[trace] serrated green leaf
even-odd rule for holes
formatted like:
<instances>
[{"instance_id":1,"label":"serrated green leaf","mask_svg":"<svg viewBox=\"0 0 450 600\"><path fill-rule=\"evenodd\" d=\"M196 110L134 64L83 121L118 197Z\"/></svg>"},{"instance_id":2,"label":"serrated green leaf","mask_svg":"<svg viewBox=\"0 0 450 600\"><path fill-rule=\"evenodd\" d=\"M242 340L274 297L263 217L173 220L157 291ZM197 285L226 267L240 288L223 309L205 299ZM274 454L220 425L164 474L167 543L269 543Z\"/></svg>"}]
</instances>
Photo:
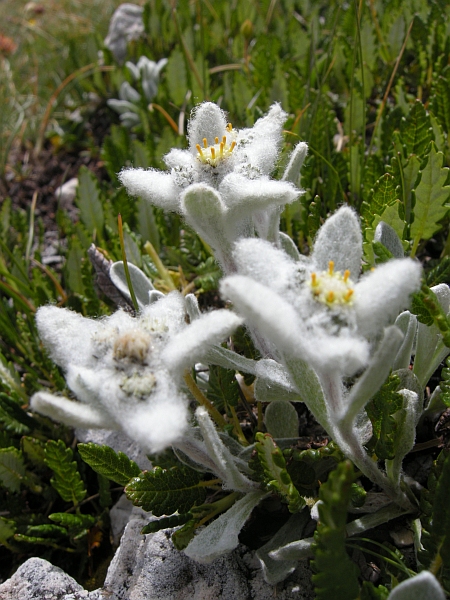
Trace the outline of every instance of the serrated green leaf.
<instances>
[{"instance_id":1,"label":"serrated green leaf","mask_svg":"<svg viewBox=\"0 0 450 600\"><path fill-rule=\"evenodd\" d=\"M87 514L56 513L52 513L48 518L53 521L68 529L80 530L84 529L88 529L93 526L96 520L94 516Z\"/></svg>"},{"instance_id":2,"label":"serrated green leaf","mask_svg":"<svg viewBox=\"0 0 450 600\"><path fill-rule=\"evenodd\" d=\"M23 436L21 440L22 451L23 451L29 461L30 460L35 466L45 466L45 452L43 443L39 440L36 439L29 436Z\"/></svg>"},{"instance_id":3,"label":"serrated green leaf","mask_svg":"<svg viewBox=\"0 0 450 600\"><path fill-rule=\"evenodd\" d=\"M127 497L136 505L141 507L146 511L150 511L156 516L171 515L176 512L183 514L188 513L193 506L202 504L206 496L206 488L200 485L201 474L196 471L174 467L168 470L156 467L151 471L144 471L139 476L134 478L126 485L125 490Z\"/></svg>"},{"instance_id":4,"label":"serrated green leaf","mask_svg":"<svg viewBox=\"0 0 450 600\"><path fill-rule=\"evenodd\" d=\"M100 199L100 194L97 179L94 174L83 165L78 172L78 184L76 198L76 203L80 211L80 218L90 232L96 231L98 236L102 234L104 223L104 214L102 205Z\"/></svg>"},{"instance_id":5,"label":"serrated green leaf","mask_svg":"<svg viewBox=\"0 0 450 600\"><path fill-rule=\"evenodd\" d=\"M52 486L58 493L64 501L71 502L76 505L86 496L86 490L84 484L78 471L77 463L73 459L73 453L71 449L66 447L62 440L55 441L50 439L46 444L45 451L45 462L49 468L53 470L54 476L50 481Z\"/></svg>"},{"instance_id":6,"label":"serrated green leaf","mask_svg":"<svg viewBox=\"0 0 450 600\"><path fill-rule=\"evenodd\" d=\"M235 376L235 372L216 365L210 365L207 395L208 399L213 402L214 406L220 411L221 411L228 406L236 407L239 402L239 386Z\"/></svg>"},{"instance_id":7,"label":"serrated green leaf","mask_svg":"<svg viewBox=\"0 0 450 600\"><path fill-rule=\"evenodd\" d=\"M25 434L30 432L30 431L38 426L37 422L34 418L30 417L12 397L4 393L0 393L0 422L4 423L5 428L19 434Z\"/></svg>"},{"instance_id":8,"label":"serrated green leaf","mask_svg":"<svg viewBox=\"0 0 450 600\"><path fill-rule=\"evenodd\" d=\"M137 464L120 451L117 454L113 449L106 445L100 446L91 442L86 444L78 444L78 450L83 460L95 471L124 487L133 477L139 476L141 470Z\"/></svg>"},{"instance_id":9,"label":"serrated green leaf","mask_svg":"<svg viewBox=\"0 0 450 600\"><path fill-rule=\"evenodd\" d=\"M448 581L450 574L450 496L448 492L450 488L450 453L444 449L439 456L430 474L428 482L428 489L423 490L420 504L422 511L421 521L423 528L421 542L423 548L418 554L419 561L424 568L429 568L434 564L441 564L440 572L445 586Z\"/></svg>"},{"instance_id":10,"label":"serrated green leaf","mask_svg":"<svg viewBox=\"0 0 450 600\"><path fill-rule=\"evenodd\" d=\"M282 452L273 439L269 434L263 434L259 432L255 437L256 441L255 446L260 462L264 470L265 482L268 488L280 494L288 504L289 512L294 513L299 512L305 505L305 500L300 495L298 491L295 487L287 470L285 459Z\"/></svg>"},{"instance_id":11,"label":"serrated green leaf","mask_svg":"<svg viewBox=\"0 0 450 600\"><path fill-rule=\"evenodd\" d=\"M319 507L319 522L314 536L315 542L313 546L314 555L313 568L317 571L312 577L317 600L346 600L355 599L359 597L358 570L356 565L348 556L345 549L347 513L355 477L353 467L349 461L342 461L330 474L326 483L322 484L319 495L322 502Z\"/></svg>"},{"instance_id":12,"label":"serrated green leaf","mask_svg":"<svg viewBox=\"0 0 450 600\"><path fill-rule=\"evenodd\" d=\"M173 533L171 538L174 545L177 550L180 551L184 550L189 544L192 539L193 539L197 525L197 519L193 519L188 521L185 525L175 532Z\"/></svg>"},{"instance_id":13,"label":"serrated green leaf","mask_svg":"<svg viewBox=\"0 0 450 600\"><path fill-rule=\"evenodd\" d=\"M369 195L368 201L363 203L361 211L362 216L368 226L372 225L375 215L382 215L386 208L387 207L395 203L398 198L397 181L392 174L386 173L375 184L373 189Z\"/></svg>"},{"instance_id":14,"label":"serrated green leaf","mask_svg":"<svg viewBox=\"0 0 450 600\"><path fill-rule=\"evenodd\" d=\"M13 520L7 519L0 517L0 544L7 545L7 540L13 536L16 531L16 524Z\"/></svg>"},{"instance_id":15,"label":"serrated green leaf","mask_svg":"<svg viewBox=\"0 0 450 600\"><path fill-rule=\"evenodd\" d=\"M445 132L450 132L450 83L448 79L449 69L446 69L447 77L440 75L435 79L434 94L432 101L433 111Z\"/></svg>"},{"instance_id":16,"label":"serrated green leaf","mask_svg":"<svg viewBox=\"0 0 450 600\"><path fill-rule=\"evenodd\" d=\"M41 537L57 537L66 536L67 532L64 528L57 525L49 524L41 524L27 527L26 532L26 536Z\"/></svg>"},{"instance_id":17,"label":"serrated green leaf","mask_svg":"<svg viewBox=\"0 0 450 600\"><path fill-rule=\"evenodd\" d=\"M25 467L23 460L22 453L14 447L0 449L0 481L6 488L12 492L18 492L25 475Z\"/></svg>"},{"instance_id":18,"label":"serrated green leaf","mask_svg":"<svg viewBox=\"0 0 450 600\"><path fill-rule=\"evenodd\" d=\"M412 106L407 117L402 119L400 130L401 139L407 150L407 155L415 154L421 156L424 152L433 138L433 133L429 116L420 100L417 100Z\"/></svg>"},{"instance_id":19,"label":"serrated green leaf","mask_svg":"<svg viewBox=\"0 0 450 600\"><path fill-rule=\"evenodd\" d=\"M186 524L188 521L192 520L192 513L188 513L184 514L178 514L167 517L163 517L159 519L150 522L141 530L141 534L145 534L154 533L161 530L178 526Z\"/></svg>"},{"instance_id":20,"label":"serrated green leaf","mask_svg":"<svg viewBox=\"0 0 450 600\"><path fill-rule=\"evenodd\" d=\"M440 260L439 264L432 268L426 275L426 282L429 287L432 287L441 283L450 283L450 256L445 256Z\"/></svg>"},{"instance_id":21,"label":"serrated green leaf","mask_svg":"<svg viewBox=\"0 0 450 600\"><path fill-rule=\"evenodd\" d=\"M376 394L372 400L366 405L367 414L372 423L373 435L370 446L376 454L379 459L393 459L395 455L395 438L398 426L396 421L393 416L395 413L403 408L403 398L397 392L400 381L399 377L395 375L391 375Z\"/></svg>"},{"instance_id":22,"label":"serrated green leaf","mask_svg":"<svg viewBox=\"0 0 450 600\"><path fill-rule=\"evenodd\" d=\"M411 306L411 312L417 316L419 322L431 327L434 323L442 336L442 340L446 346L450 347L450 322L441 305L435 293L426 285L422 284L420 292L413 294Z\"/></svg>"},{"instance_id":23,"label":"serrated green leaf","mask_svg":"<svg viewBox=\"0 0 450 600\"><path fill-rule=\"evenodd\" d=\"M435 144L432 142L426 165L422 168L420 181L414 192L415 199L414 210L414 220L411 226L411 235L413 243L411 255L414 256L420 241L430 239L442 226L439 222L446 216L449 207L447 203L450 196L450 186L446 185L449 169L442 167L444 156L442 152L438 152Z\"/></svg>"}]
</instances>

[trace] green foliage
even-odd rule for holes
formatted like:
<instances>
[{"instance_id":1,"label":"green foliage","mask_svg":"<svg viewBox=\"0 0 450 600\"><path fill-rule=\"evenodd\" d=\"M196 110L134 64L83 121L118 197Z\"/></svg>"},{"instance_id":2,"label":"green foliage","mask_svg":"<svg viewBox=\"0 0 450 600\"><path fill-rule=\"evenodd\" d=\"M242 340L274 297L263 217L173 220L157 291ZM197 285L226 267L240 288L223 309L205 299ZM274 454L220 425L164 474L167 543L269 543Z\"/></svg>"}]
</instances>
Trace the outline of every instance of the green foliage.
<instances>
[{"instance_id":1,"label":"green foliage","mask_svg":"<svg viewBox=\"0 0 450 600\"><path fill-rule=\"evenodd\" d=\"M0 451L0 482L8 489L12 492L18 492L21 484L25 475L25 468L21 452L15 448L2 448Z\"/></svg>"},{"instance_id":2,"label":"green foliage","mask_svg":"<svg viewBox=\"0 0 450 600\"><path fill-rule=\"evenodd\" d=\"M99 196L99 191L96 177L85 167L81 167L78 176L79 181L77 189L77 205L80 210L80 217L86 227L90 230L96 232L101 237L104 223L104 214L102 205Z\"/></svg>"},{"instance_id":3,"label":"green foliage","mask_svg":"<svg viewBox=\"0 0 450 600\"><path fill-rule=\"evenodd\" d=\"M441 398L446 406L450 408L450 358L447 358L445 363L446 365L441 372L441 380L440 384L441 394Z\"/></svg>"},{"instance_id":4,"label":"green foliage","mask_svg":"<svg viewBox=\"0 0 450 600\"><path fill-rule=\"evenodd\" d=\"M286 467L286 462L282 452L273 439L269 434L257 433L255 437L256 441L255 446L256 451L264 472L264 481L266 485L270 490L280 494L288 504L289 512L294 513L299 512L305 506L305 502L294 485Z\"/></svg>"},{"instance_id":5,"label":"green foliage","mask_svg":"<svg viewBox=\"0 0 450 600\"><path fill-rule=\"evenodd\" d=\"M192 513L188 513L184 514L177 514L167 517L163 517L159 519L154 520L150 522L141 530L141 534L145 534L154 533L161 530L178 526L183 525L192 520Z\"/></svg>"},{"instance_id":6,"label":"green foliage","mask_svg":"<svg viewBox=\"0 0 450 600\"><path fill-rule=\"evenodd\" d=\"M403 399L401 395L397 393L401 379L396 375L390 375L387 380L366 407L367 414L372 423L373 432L373 436L369 443L371 450L376 454L379 459L389 460L395 458L395 447L398 425L395 414L403 408Z\"/></svg>"},{"instance_id":7,"label":"green foliage","mask_svg":"<svg viewBox=\"0 0 450 600\"><path fill-rule=\"evenodd\" d=\"M71 502L76 505L83 500L86 494L86 490L78 469L77 463L73 459L73 451L65 445L62 440L56 441L50 440L46 443L45 452L45 463L52 470L54 475L50 481L52 485L64 501Z\"/></svg>"},{"instance_id":8,"label":"green foliage","mask_svg":"<svg viewBox=\"0 0 450 600\"><path fill-rule=\"evenodd\" d=\"M441 581L444 587L448 589L450 581L450 498L448 492L450 484L450 454L444 450L440 454L433 468L428 481L428 487L422 491L420 507L422 512L421 520L422 528L421 542L423 549L419 551L418 558L423 567L432 571Z\"/></svg>"},{"instance_id":9,"label":"green foliage","mask_svg":"<svg viewBox=\"0 0 450 600\"><path fill-rule=\"evenodd\" d=\"M414 220L411 226L411 236L413 243L411 254L414 255L420 241L430 239L442 226L441 220L447 215L449 206L448 201L450 194L450 187L447 183L449 169L443 166L444 154L438 151L434 142L432 142L425 164L422 165L420 173L420 180L414 191Z\"/></svg>"},{"instance_id":10,"label":"green foliage","mask_svg":"<svg viewBox=\"0 0 450 600\"><path fill-rule=\"evenodd\" d=\"M320 487L320 499L322 503L319 507L319 522L314 536L315 542L313 548L314 554L313 569L317 572L312 576L317 600L327 600L331 597L336 600L347 600L359 598L358 568L349 558L345 549L347 510L352 491L352 487L355 477L352 465L349 461L342 461L330 474L327 482Z\"/></svg>"},{"instance_id":11,"label":"green foliage","mask_svg":"<svg viewBox=\"0 0 450 600\"><path fill-rule=\"evenodd\" d=\"M145 510L150 511L156 516L171 515L176 512L186 515L193 506L202 504L206 496L206 489L201 483L201 474L191 469L176 467L167 470L156 467L151 471L145 471L130 481L125 488L128 499Z\"/></svg>"},{"instance_id":12,"label":"green foliage","mask_svg":"<svg viewBox=\"0 0 450 600\"><path fill-rule=\"evenodd\" d=\"M420 292L413 295L411 308L411 312L416 315L420 322L428 326L435 325L438 329L442 336L443 342L450 348L450 323L448 318L441 306L435 294L426 284L422 284Z\"/></svg>"},{"instance_id":13,"label":"green foliage","mask_svg":"<svg viewBox=\"0 0 450 600\"><path fill-rule=\"evenodd\" d=\"M302 495L306 497L317 497L321 482L325 481L330 471L335 468L336 464L344 458L339 449L333 442L329 442L328 444L317 449L299 450L295 448L290 448L283 451L287 466L288 472L295 486Z\"/></svg>"},{"instance_id":14,"label":"green foliage","mask_svg":"<svg viewBox=\"0 0 450 600\"><path fill-rule=\"evenodd\" d=\"M211 400L218 410L222 411L230 407L236 407L239 402L239 386L234 372L219 366L211 366L209 370L209 374L207 396L209 400Z\"/></svg>"},{"instance_id":15,"label":"green foliage","mask_svg":"<svg viewBox=\"0 0 450 600\"><path fill-rule=\"evenodd\" d=\"M433 133L429 116L419 99L412 106L407 117L402 119L400 127L400 134L402 142L404 143L407 155L414 154L423 155L428 146L433 139Z\"/></svg>"},{"instance_id":16,"label":"green foliage","mask_svg":"<svg viewBox=\"0 0 450 600\"><path fill-rule=\"evenodd\" d=\"M130 479L139 476L141 471L137 464L120 451L117 453L111 448L105 445L101 446L91 442L86 444L78 444L78 451L85 462L95 471L122 486L126 486Z\"/></svg>"}]
</instances>

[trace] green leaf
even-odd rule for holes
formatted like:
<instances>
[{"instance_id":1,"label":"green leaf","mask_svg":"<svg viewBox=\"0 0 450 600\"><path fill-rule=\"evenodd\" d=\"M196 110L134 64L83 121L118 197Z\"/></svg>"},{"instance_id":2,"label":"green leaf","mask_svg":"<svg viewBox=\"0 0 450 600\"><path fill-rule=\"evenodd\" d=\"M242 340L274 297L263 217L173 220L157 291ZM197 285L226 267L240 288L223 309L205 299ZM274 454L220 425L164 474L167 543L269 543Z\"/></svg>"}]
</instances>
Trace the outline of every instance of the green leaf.
<instances>
[{"instance_id":1,"label":"green leaf","mask_svg":"<svg viewBox=\"0 0 450 600\"><path fill-rule=\"evenodd\" d=\"M186 523L183 527L173 533L171 538L174 545L177 550L181 551L185 549L193 538L195 534L195 530L198 522L195 518Z\"/></svg>"},{"instance_id":2,"label":"green leaf","mask_svg":"<svg viewBox=\"0 0 450 600\"><path fill-rule=\"evenodd\" d=\"M207 397L216 407L220 411L229 406L236 407L238 404L240 399L239 392L239 386L235 376L235 372L220 366L210 365L208 385Z\"/></svg>"},{"instance_id":3,"label":"green leaf","mask_svg":"<svg viewBox=\"0 0 450 600\"><path fill-rule=\"evenodd\" d=\"M163 517L159 519L154 520L150 522L141 530L141 534L145 534L154 533L161 530L178 526L186 524L188 521L192 520L192 513L187 513L185 514L177 514L167 517Z\"/></svg>"},{"instance_id":4,"label":"green leaf","mask_svg":"<svg viewBox=\"0 0 450 600\"><path fill-rule=\"evenodd\" d=\"M450 454L447 450L443 450L435 463L428 480L428 488L422 491L420 505L422 512L421 518L422 528L421 544L423 548L418 554L418 558L423 568L429 568L433 565L441 565L439 570L445 587L450 583L450 496L448 491L450 487Z\"/></svg>"},{"instance_id":5,"label":"green leaf","mask_svg":"<svg viewBox=\"0 0 450 600\"><path fill-rule=\"evenodd\" d=\"M417 316L419 322L430 327L434 324L438 329L446 346L450 347L450 322L441 305L436 295L426 284L422 284L420 291L412 295L411 312Z\"/></svg>"},{"instance_id":6,"label":"green leaf","mask_svg":"<svg viewBox=\"0 0 450 600\"><path fill-rule=\"evenodd\" d=\"M296 409L294 407L290 402L283 400L275 400L270 403L266 409L264 417L264 420L268 433L275 438L297 438L299 434L299 421Z\"/></svg>"},{"instance_id":7,"label":"green leaf","mask_svg":"<svg viewBox=\"0 0 450 600\"><path fill-rule=\"evenodd\" d=\"M300 495L298 491L295 487L287 470L285 459L282 452L270 435L258 432L255 437L256 439L255 448L262 466L264 470L265 482L269 489L280 494L288 504L289 512L294 513L299 512L305 505L305 500Z\"/></svg>"},{"instance_id":8,"label":"green leaf","mask_svg":"<svg viewBox=\"0 0 450 600\"><path fill-rule=\"evenodd\" d=\"M450 281L450 256L444 256L437 265L430 270L426 275L426 282L429 287L432 287L441 283L446 283Z\"/></svg>"},{"instance_id":9,"label":"green leaf","mask_svg":"<svg viewBox=\"0 0 450 600\"><path fill-rule=\"evenodd\" d=\"M202 504L206 496L206 488L200 485L201 474L196 471L174 467L167 470L156 467L151 471L144 471L139 476L134 478L126 485L125 490L127 497L136 505L141 507L146 511L150 511L156 516L171 515L177 511L181 514L187 513L193 506Z\"/></svg>"},{"instance_id":10,"label":"green leaf","mask_svg":"<svg viewBox=\"0 0 450 600\"><path fill-rule=\"evenodd\" d=\"M10 396L4 393L0 393L0 422L4 423L5 428L19 434L24 434L28 433L33 429L38 427L38 424L36 420L28 415L21 407L19 403Z\"/></svg>"},{"instance_id":11,"label":"green leaf","mask_svg":"<svg viewBox=\"0 0 450 600\"><path fill-rule=\"evenodd\" d=\"M86 494L86 490L84 484L78 471L77 463L73 460L73 453L71 449L66 447L62 440L55 441L50 439L46 444L45 451L45 462L50 469L54 472L54 477L50 480L51 484L65 502L71 502L75 505L82 501Z\"/></svg>"},{"instance_id":12,"label":"green leaf","mask_svg":"<svg viewBox=\"0 0 450 600\"><path fill-rule=\"evenodd\" d=\"M439 222L446 216L449 206L447 202L450 195L450 186L446 185L449 169L442 167L444 156L442 152L438 152L435 144L432 141L430 152L425 166L423 166L420 172L421 176L420 181L414 192L415 199L414 210L414 220L411 226L411 236L413 241L413 245L411 255L414 256L420 241L430 239L442 226Z\"/></svg>"},{"instance_id":13,"label":"green leaf","mask_svg":"<svg viewBox=\"0 0 450 600\"><path fill-rule=\"evenodd\" d=\"M48 518L56 523L57 523L68 530L72 536L79 534L79 533L89 529L93 526L97 519L94 516L87 514L53 513Z\"/></svg>"},{"instance_id":14,"label":"green leaf","mask_svg":"<svg viewBox=\"0 0 450 600\"><path fill-rule=\"evenodd\" d=\"M78 179L79 183L77 188L76 203L80 211L80 218L90 232L96 231L98 236L102 234L104 223L104 214L102 205L100 199L100 194L97 179L94 174L84 166L79 169Z\"/></svg>"},{"instance_id":15,"label":"green leaf","mask_svg":"<svg viewBox=\"0 0 450 600\"><path fill-rule=\"evenodd\" d=\"M0 481L6 488L12 492L18 492L25 475L25 467L23 461L22 453L14 447L6 448L0 449Z\"/></svg>"},{"instance_id":16,"label":"green leaf","mask_svg":"<svg viewBox=\"0 0 450 600\"><path fill-rule=\"evenodd\" d=\"M171 54L167 65L165 69L165 77L169 90L170 97L175 104L181 106L185 98L188 88L186 66L183 55L177 47Z\"/></svg>"},{"instance_id":17,"label":"green leaf","mask_svg":"<svg viewBox=\"0 0 450 600\"><path fill-rule=\"evenodd\" d=\"M314 558L312 565L316 572L312 577L317 600L347 600L359 598L358 568L348 556L345 547L346 533L347 511L352 492L352 485L355 479L353 467L349 461L342 461L330 474L326 483L322 484L319 495L322 502L319 506L319 521L314 537L316 542L313 546Z\"/></svg>"},{"instance_id":18,"label":"green leaf","mask_svg":"<svg viewBox=\"0 0 450 600\"><path fill-rule=\"evenodd\" d=\"M389 595L389 591L386 587L382 585L375 587L372 582L364 581L362 585L360 600L387 600Z\"/></svg>"},{"instance_id":19,"label":"green leaf","mask_svg":"<svg viewBox=\"0 0 450 600\"><path fill-rule=\"evenodd\" d=\"M378 391L373 398L366 406L367 414L372 423L373 431L373 436L370 442L371 451L374 451L379 459L393 459L395 455L395 441L398 425L393 415L403 408L403 398L397 392L400 381L399 377L395 375L390 375L388 379Z\"/></svg>"},{"instance_id":20,"label":"green leaf","mask_svg":"<svg viewBox=\"0 0 450 600\"><path fill-rule=\"evenodd\" d=\"M389 206L395 203L399 196L397 187L397 182L393 175L387 173L376 182L374 187L369 196L368 201L362 204L361 213L368 226L372 225L375 215L382 215L385 209Z\"/></svg>"},{"instance_id":21,"label":"green leaf","mask_svg":"<svg viewBox=\"0 0 450 600\"><path fill-rule=\"evenodd\" d=\"M124 486L134 477L140 476L141 470L137 464L120 451L117 454L113 449L106 445L101 446L91 442L86 444L78 444L78 450L82 458L93 470L120 485Z\"/></svg>"},{"instance_id":22,"label":"green leaf","mask_svg":"<svg viewBox=\"0 0 450 600\"><path fill-rule=\"evenodd\" d=\"M415 100L417 101L413 104L407 117L402 119L400 129L401 139L407 150L407 155L416 154L421 156L424 152L433 138L433 135L430 118L420 100Z\"/></svg>"},{"instance_id":23,"label":"green leaf","mask_svg":"<svg viewBox=\"0 0 450 600\"><path fill-rule=\"evenodd\" d=\"M16 524L13 520L7 519L0 517L0 544L7 545L7 540L13 536L16 531Z\"/></svg>"},{"instance_id":24,"label":"green leaf","mask_svg":"<svg viewBox=\"0 0 450 600\"><path fill-rule=\"evenodd\" d=\"M36 466L41 466L41 467L45 465L45 451L43 443L41 441L29 436L23 436L21 440L22 451L23 451L27 458L29 460Z\"/></svg>"}]
</instances>

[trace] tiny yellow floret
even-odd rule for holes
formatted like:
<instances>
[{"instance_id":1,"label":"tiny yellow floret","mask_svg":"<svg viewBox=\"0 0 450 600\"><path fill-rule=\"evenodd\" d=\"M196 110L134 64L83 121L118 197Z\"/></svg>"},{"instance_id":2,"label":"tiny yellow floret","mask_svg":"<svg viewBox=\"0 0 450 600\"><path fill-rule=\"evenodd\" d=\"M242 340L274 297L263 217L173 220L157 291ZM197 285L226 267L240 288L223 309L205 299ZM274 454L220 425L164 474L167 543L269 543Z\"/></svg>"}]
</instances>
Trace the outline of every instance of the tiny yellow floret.
<instances>
[{"instance_id":1,"label":"tiny yellow floret","mask_svg":"<svg viewBox=\"0 0 450 600\"><path fill-rule=\"evenodd\" d=\"M343 274L339 271L334 271L334 261L329 261L328 266L328 270L318 274L315 272L311 273L309 285L314 299L315 300L329 307L334 309L351 305L354 292L353 288L354 284L350 277L350 271L346 270Z\"/></svg>"},{"instance_id":2,"label":"tiny yellow floret","mask_svg":"<svg viewBox=\"0 0 450 600\"><path fill-rule=\"evenodd\" d=\"M221 161L229 157L233 151L236 145L236 141L232 141L231 143L227 143L227 136L223 134L221 142L219 137L215 135L214 144L209 145L206 137L202 139L203 144L203 148L201 148L200 144L196 144L197 153L197 157L202 163L213 167L217 167ZM232 125L229 123L226 127L227 130L230 134L232 131Z\"/></svg>"}]
</instances>

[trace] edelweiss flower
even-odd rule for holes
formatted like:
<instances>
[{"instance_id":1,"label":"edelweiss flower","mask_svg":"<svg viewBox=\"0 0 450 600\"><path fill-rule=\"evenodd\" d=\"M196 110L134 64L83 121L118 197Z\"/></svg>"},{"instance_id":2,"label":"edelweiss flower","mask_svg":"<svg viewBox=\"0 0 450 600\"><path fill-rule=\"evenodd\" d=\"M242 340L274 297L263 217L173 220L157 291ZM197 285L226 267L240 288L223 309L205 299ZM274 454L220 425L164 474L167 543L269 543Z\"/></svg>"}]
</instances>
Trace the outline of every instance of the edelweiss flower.
<instances>
[{"instance_id":1,"label":"edelweiss flower","mask_svg":"<svg viewBox=\"0 0 450 600\"><path fill-rule=\"evenodd\" d=\"M272 347L265 350L280 361L282 355L297 357L307 362L318 373L336 372L343 376L351 376L367 365L374 345L381 336L385 327L393 322L403 308L408 306L410 294L420 288L421 266L410 259L393 260L360 277L362 253L362 239L358 217L349 207L343 207L328 219L318 233L310 259L295 262L283 252L262 240L241 240L236 244L235 259L239 274L225 279L221 287L223 295L234 303L236 310L245 317L251 326L271 342Z\"/></svg>"},{"instance_id":2,"label":"edelweiss flower","mask_svg":"<svg viewBox=\"0 0 450 600\"><path fill-rule=\"evenodd\" d=\"M123 170L119 177L131 195L141 196L153 204L167 210L181 213L189 224L215 249L217 258L228 272L234 270L231 254L232 243L240 237L252 237L255 227L261 237L268 237L269 229L275 230L271 223L274 210L277 217L280 207L295 200L301 192L291 183L292 175L281 181L270 180L277 159L282 139L282 126L287 116L278 104L273 105L266 116L259 119L251 129L234 130L221 109L213 103L205 102L196 109L190 121L188 131L189 148L185 150L173 149L163 158L170 172L161 172L156 170L132 169ZM307 149L306 144L300 142L294 151L287 172L297 169L296 178Z\"/></svg>"},{"instance_id":3,"label":"edelweiss flower","mask_svg":"<svg viewBox=\"0 0 450 600\"><path fill-rule=\"evenodd\" d=\"M156 452L181 439L187 427L188 416L187 397L180 391L179 383L185 367L202 358L211 345L222 342L241 321L229 311L222 310L202 315L187 327L185 302L180 294L174 292L143 309L137 319L122 311L100 320L89 319L69 310L52 306L42 307L37 314L37 324L40 335L53 360L64 370L68 386L80 402L42 392L35 394L31 401L32 409L71 426L121 429L147 452Z\"/></svg>"}]
</instances>

